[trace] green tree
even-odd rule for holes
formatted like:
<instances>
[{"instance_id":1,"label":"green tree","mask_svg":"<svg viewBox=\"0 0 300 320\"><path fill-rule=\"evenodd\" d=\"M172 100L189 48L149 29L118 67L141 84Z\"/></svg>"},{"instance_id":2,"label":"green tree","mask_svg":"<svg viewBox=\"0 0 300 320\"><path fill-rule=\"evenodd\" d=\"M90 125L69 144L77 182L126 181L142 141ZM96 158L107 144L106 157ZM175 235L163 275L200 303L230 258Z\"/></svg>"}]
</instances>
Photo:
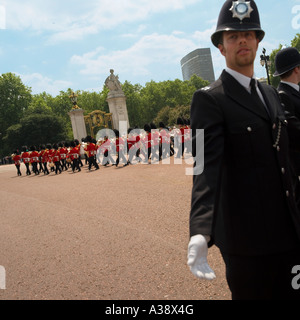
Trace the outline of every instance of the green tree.
<instances>
[{"instance_id":1,"label":"green tree","mask_svg":"<svg viewBox=\"0 0 300 320\"><path fill-rule=\"evenodd\" d=\"M19 122L27 110L32 98L31 93L31 89L23 84L19 76L17 76L11 73L2 74L0 78L0 124L1 130L5 131L8 127Z\"/></svg>"},{"instance_id":2,"label":"green tree","mask_svg":"<svg viewBox=\"0 0 300 320\"><path fill-rule=\"evenodd\" d=\"M162 108L158 113L155 119L154 118L154 123L158 125L159 125L160 122L163 122L165 126L169 125L169 121L170 117L171 109L169 106L165 106L167 107Z\"/></svg>"},{"instance_id":3,"label":"green tree","mask_svg":"<svg viewBox=\"0 0 300 320\"><path fill-rule=\"evenodd\" d=\"M85 114L87 114L97 110L103 111L108 113L109 109L108 104L106 100L107 99L108 89L104 88L103 86L103 91L99 93L95 92L83 91L75 91L78 96L78 106L83 109L85 110Z\"/></svg>"},{"instance_id":4,"label":"green tree","mask_svg":"<svg viewBox=\"0 0 300 320\"><path fill-rule=\"evenodd\" d=\"M297 48L298 51L300 51L300 34L298 33L297 33L294 38L291 42L291 46Z\"/></svg>"},{"instance_id":5,"label":"green tree","mask_svg":"<svg viewBox=\"0 0 300 320\"><path fill-rule=\"evenodd\" d=\"M153 121L157 116L160 111L167 106L171 109L180 106L189 106L194 92L199 89L209 84L209 82L204 80L201 78L195 75L188 81L183 81L178 79L165 81L157 83L153 81L146 83L145 87L141 89L141 94L142 104L144 109L145 117L144 121L147 122Z\"/></svg>"},{"instance_id":6,"label":"green tree","mask_svg":"<svg viewBox=\"0 0 300 320\"><path fill-rule=\"evenodd\" d=\"M26 114L27 115L38 113L46 115L56 116L64 125L66 133L66 137L70 140L73 136L71 122L68 113L72 109L72 104L69 97L72 91L70 88L67 92L62 91L55 97L51 96L51 95L44 92L40 94L34 95L31 103Z\"/></svg>"},{"instance_id":7,"label":"green tree","mask_svg":"<svg viewBox=\"0 0 300 320\"><path fill-rule=\"evenodd\" d=\"M188 82L196 89L194 90L197 90L207 86L208 84L209 86L209 81L203 79L194 74Z\"/></svg>"},{"instance_id":8,"label":"green tree","mask_svg":"<svg viewBox=\"0 0 300 320\"><path fill-rule=\"evenodd\" d=\"M144 123L145 114L145 110L143 107L142 103L141 92L142 86L138 84L133 85L129 81L125 81L123 85L122 84L122 89L126 97L126 102L129 120L131 127L137 127L135 126L141 127Z\"/></svg>"},{"instance_id":9,"label":"green tree","mask_svg":"<svg viewBox=\"0 0 300 320\"><path fill-rule=\"evenodd\" d=\"M65 126L61 118L53 114L49 113L47 114L33 113L21 119L20 123L12 126L8 128L6 136L3 138L6 143L6 149L10 148L11 149L19 148L23 145L29 146L34 145L39 146L40 144L53 143L61 141L67 139L67 134Z\"/></svg>"},{"instance_id":10,"label":"green tree","mask_svg":"<svg viewBox=\"0 0 300 320\"><path fill-rule=\"evenodd\" d=\"M23 84L20 77L12 73L7 73L0 76L0 137L0 155L5 156L4 144L3 137L6 136L6 132L9 127L15 124L18 124L21 118L23 117L27 110L32 98L31 93L31 89Z\"/></svg>"},{"instance_id":11,"label":"green tree","mask_svg":"<svg viewBox=\"0 0 300 320\"><path fill-rule=\"evenodd\" d=\"M49 106L49 100L52 99L53 99L52 96L45 94L47 93L41 93L43 94L36 95L32 97L32 100L30 104L26 113L28 116L28 114L37 113L46 113L48 114L53 112L51 106Z\"/></svg>"},{"instance_id":12,"label":"green tree","mask_svg":"<svg viewBox=\"0 0 300 320\"><path fill-rule=\"evenodd\" d=\"M58 116L64 120L66 124L67 123L71 120L70 119L68 114L72 108L73 107L71 101L69 97L72 93L72 89L69 88L66 92L62 91L60 91L59 95L53 98L47 99L47 103L51 108L54 114Z\"/></svg>"},{"instance_id":13,"label":"green tree","mask_svg":"<svg viewBox=\"0 0 300 320\"><path fill-rule=\"evenodd\" d=\"M186 106L178 106L174 108L170 111L169 121L169 125L171 126L176 125L177 121L177 118L180 117L185 119L189 119L190 117L190 105Z\"/></svg>"},{"instance_id":14,"label":"green tree","mask_svg":"<svg viewBox=\"0 0 300 320\"><path fill-rule=\"evenodd\" d=\"M161 83L157 83L153 81L146 83L145 87L141 88L141 93L142 107L144 115L144 123L147 123L152 121L160 110L165 106L167 105L165 101L165 97Z\"/></svg>"},{"instance_id":15,"label":"green tree","mask_svg":"<svg viewBox=\"0 0 300 320\"><path fill-rule=\"evenodd\" d=\"M176 125L177 119L179 117L186 119L190 119L190 105L186 105L188 106L177 106L173 108L168 107L168 106L162 109L161 110L158 114L154 121L154 123L158 125L160 121L161 122L162 122L167 126L172 126Z\"/></svg>"},{"instance_id":16,"label":"green tree","mask_svg":"<svg viewBox=\"0 0 300 320\"><path fill-rule=\"evenodd\" d=\"M178 117L189 119L190 107L192 97L195 91L203 87L207 86L209 82L195 75L193 75L189 81L182 81L178 79L174 81L167 81L160 83L162 92L164 93L164 99L165 103L164 107L160 109L155 118L155 123L159 123L161 120L165 125L169 125L171 126L175 124Z\"/></svg>"}]
</instances>

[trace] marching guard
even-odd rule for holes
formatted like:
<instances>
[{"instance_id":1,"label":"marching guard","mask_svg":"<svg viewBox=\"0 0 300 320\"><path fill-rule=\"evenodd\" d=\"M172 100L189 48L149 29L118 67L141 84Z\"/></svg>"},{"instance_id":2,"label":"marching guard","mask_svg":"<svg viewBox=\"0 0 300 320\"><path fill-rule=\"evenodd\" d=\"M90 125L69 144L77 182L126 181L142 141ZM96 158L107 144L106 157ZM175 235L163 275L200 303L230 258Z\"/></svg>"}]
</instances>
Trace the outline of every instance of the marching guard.
<instances>
[{"instance_id":1,"label":"marching guard","mask_svg":"<svg viewBox=\"0 0 300 320\"><path fill-rule=\"evenodd\" d=\"M31 175L31 172L29 167L30 163L30 152L29 154L27 146L23 146L22 148L22 152L21 157L26 168L26 175Z\"/></svg>"},{"instance_id":2,"label":"marching guard","mask_svg":"<svg viewBox=\"0 0 300 320\"><path fill-rule=\"evenodd\" d=\"M53 160L55 167L55 174L58 174L59 171L59 174L61 174L62 170L60 166L60 151L58 149L58 144L54 144L53 147L54 152L53 153Z\"/></svg>"},{"instance_id":3,"label":"marching guard","mask_svg":"<svg viewBox=\"0 0 300 320\"><path fill-rule=\"evenodd\" d=\"M138 133L137 129L135 129L129 128L128 131L127 141L128 157L128 164L133 164L134 155L138 163L141 162L141 158L139 157L140 151L140 137Z\"/></svg>"},{"instance_id":4,"label":"marching guard","mask_svg":"<svg viewBox=\"0 0 300 320\"><path fill-rule=\"evenodd\" d=\"M48 149L46 149L45 145L41 145L40 148L41 149L40 152L40 159L43 169L44 176L45 175L49 175L49 172L47 164L48 164L48 151L49 153Z\"/></svg>"},{"instance_id":5,"label":"marching guard","mask_svg":"<svg viewBox=\"0 0 300 320\"><path fill-rule=\"evenodd\" d=\"M159 130L158 130L156 125L152 122L151 124L150 122L151 134L151 147L152 151L151 160L157 159L157 161L159 161L161 160L160 141L160 135Z\"/></svg>"},{"instance_id":6,"label":"marching guard","mask_svg":"<svg viewBox=\"0 0 300 320\"><path fill-rule=\"evenodd\" d=\"M12 155L12 159L14 162L17 169L17 172L18 176L22 176L22 174L20 170L21 160L22 159L20 155L20 153L17 149L16 151L14 151Z\"/></svg>"},{"instance_id":7,"label":"marching guard","mask_svg":"<svg viewBox=\"0 0 300 320\"><path fill-rule=\"evenodd\" d=\"M86 139L87 145L85 149L85 150L88 154L88 170L91 170L92 165L94 166L96 170L99 170L99 166L96 161L95 157L97 152L97 148L91 136L87 136Z\"/></svg>"},{"instance_id":8,"label":"marching guard","mask_svg":"<svg viewBox=\"0 0 300 320\"><path fill-rule=\"evenodd\" d=\"M161 158L163 159L167 158L168 154L171 156L174 155L174 150L171 146L170 132L169 132L168 128L166 128L163 122L160 122L159 125L160 132L161 148Z\"/></svg>"},{"instance_id":9,"label":"marching guard","mask_svg":"<svg viewBox=\"0 0 300 320\"><path fill-rule=\"evenodd\" d=\"M65 145L65 143L61 142L59 144L60 159L61 163L61 166L62 172L65 168L66 172L68 168L67 167L66 162L68 151Z\"/></svg>"},{"instance_id":10,"label":"marching guard","mask_svg":"<svg viewBox=\"0 0 300 320\"><path fill-rule=\"evenodd\" d=\"M30 158L30 162L32 166L32 171L36 174L34 175L39 175L38 162L39 164L39 151L38 153L35 146L31 146L30 151L31 149Z\"/></svg>"},{"instance_id":11,"label":"marching guard","mask_svg":"<svg viewBox=\"0 0 300 320\"><path fill-rule=\"evenodd\" d=\"M115 162L111 155L111 143L109 139L108 140L108 136L104 136L104 138L99 147L100 150L99 151L103 156L102 165L105 166L109 165L110 163L112 164L116 163Z\"/></svg>"},{"instance_id":12,"label":"marching guard","mask_svg":"<svg viewBox=\"0 0 300 320\"><path fill-rule=\"evenodd\" d=\"M120 157L123 163L124 163L124 167L128 165L128 162L124 154L125 146L125 142L122 137L121 138L119 132L116 128L114 131L116 137L115 144L117 157L115 166L118 167L120 161Z\"/></svg>"},{"instance_id":13,"label":"marching guard","mask_svg":"<svg viewBox=\"0 0 300 320\"><path fill-rule=\"evenodd\" d=\"M149 159L151 155L151 143L152 139L151 128L149 124L145 124L144 126L144 130L146 134L145 135L142 140L143 146L143 151L145 158L144 163L150 164L149 163Z\"/></svg>"},{"instance_id":14,"label":"marching guard","mask_svg":"<svg viewBox=\"0 0 300 320\"><path fill-rule=\"evenodd\" d=\"M81 169L79 163L80 151L76 145L75 141L71 141L70 146L69 157L72 162L72 170L74 174L75 170L76 168L80 173Z\"/></svg>"}]
</instances>

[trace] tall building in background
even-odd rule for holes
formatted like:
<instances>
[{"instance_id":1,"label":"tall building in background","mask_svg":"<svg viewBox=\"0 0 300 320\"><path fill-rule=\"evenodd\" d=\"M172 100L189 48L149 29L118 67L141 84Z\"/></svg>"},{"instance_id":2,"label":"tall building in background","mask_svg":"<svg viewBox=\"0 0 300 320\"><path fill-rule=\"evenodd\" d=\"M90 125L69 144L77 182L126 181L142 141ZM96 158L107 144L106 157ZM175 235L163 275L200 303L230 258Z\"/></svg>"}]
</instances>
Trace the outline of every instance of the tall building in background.
<instances>
[{"instance_id":1,"label":"tall building in background","mask_svg":"<svg viewBox=\"0 0 300 320\"><path fill-rule=\"evenodd\" d=\"M197 49L193 51L184 57L181 61L181 65L183 77L183 81L188 80L195 74L205 80L207 80L211 83L215 81L214 71L213 66L211 53L210 48L203 48L201 49Z\"/></svg>"}]
</instances>

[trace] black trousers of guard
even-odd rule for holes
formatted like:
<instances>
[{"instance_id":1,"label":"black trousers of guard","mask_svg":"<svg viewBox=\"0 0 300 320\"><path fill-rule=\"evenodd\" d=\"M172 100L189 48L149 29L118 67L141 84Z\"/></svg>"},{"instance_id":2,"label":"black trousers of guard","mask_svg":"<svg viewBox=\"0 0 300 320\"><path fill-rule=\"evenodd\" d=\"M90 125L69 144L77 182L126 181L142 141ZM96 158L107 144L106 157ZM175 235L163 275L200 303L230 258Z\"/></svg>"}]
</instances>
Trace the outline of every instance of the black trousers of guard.
<instances>
[{"instance_id":1,"label":"black trousers of guard","mask_svg":"<svg viewBox=\"0 0 300 320\"><path fill-rule=\"evenodd\" d=\"M105 166L111 163L112 164L116 163L115 162L111 155L110 154L108 150L107 149L104 153L102 163L103 166Z\"/></svg>"},{"instance_id":2,"label":"black trousers of guard","mask_svg":"<svg viewBox=\"0 0 300 320\"><path fill-rule=\"evenodd\" d=\"M22 175L20 169L20 165L15 165L17 169L17 173L19 177L20 176Z\"/></svg>"},{"instance_id":3,"label":"black trousers of guard","mask_svg":"<svg viewBox=\"0 0 300 320\"><path fill-rule=\"evenodd\" d=\"M121 151L117 152L116 166L118 166L120 162L120 158L122 162L125 165L129 164L128 163L128 161L125 156L123 151Z\"/></svg>"},{"instance_id":4,"label":"black trousers of guard","mask_svg":"<svg viewBox=\"0 0 300 320\"><path fill-rule=\"evenodd\" d=\"M56 161L55 164L55 174L59 173L57 172L61 173L62 171L61 167L60 166L60 161Z\"/></svg>"},{"instance_id":5,"label":"black trousers of guard","mask_svg":"<svg viewBox=\"0 0 300 320\"><path fill-rule=\"evenodd\" d=\"M88 168L90 171L93 164L97 170L98 168L99 170L99 167L94 156L92 156L88 158L88 162L89 164Z\"/></svg>"},{"instance_id":6,"label":"black trousers of guard","mask_svg":"<svg viewBox=\"0 0 300 320\"><path fill-rule=\"evenodd\" d=\"M300 247L298 251L273 255L253 256L235 256L224 254L222 254L226 267L226 276L229 287L231 291L233 300L300 300ZM298 273L292 273L294 266L299 266Z\"/></svg>"},{"instance_id":7,"label":"black trousers of guard","mask_svg":"<svg viewBox=\"0 0 300 320\"><path fill-rule=\"evenodd\" d=\"M74 173L76 168L77 170L80 171L81 171L78 159L73 159L72 162L72 170Z\"/></svg>"},{"instance_id":8,"label":"black trousers of guard","mask_svg":"<svg viewBox=\"0 0 300 320\"><path fill-rule=\"evenodd\" d=\"M44 174L49 174L49 171L47 166L47 162L44 162L43 165L44 169L43 170Z\"/></svg>"},{"instance_id":9,"label":"black trousers of guard","mask_svg":"<svg viewBox=\"0 0 300 320\"><path fill-rule=\"evenodd\" d=\"M63 171L65 168L66 172L68 169L66 163L66 159L61 159L61 167Z\"/></svg>"},{"instance_id":10,"label":"black trousers of guard","mask_svg":"<svg viewBox=\"0 0 300 320\"><path fill-rule=\"evenodd\" d=\"M32 165L32 170L37 176L39 174L38 163L37 162L33 162Z\"/></svg>"},{"instance_id":11,"label":"black trousers of guard","mask_svg":"<svg viewBox=\"0 0 300 320\"><path fill-rule=\"evenodd\" d=\"M29 167L29 163L25 163L26 169L26 175L31 175L31 173Z\"/></svg>"}]
</instances>

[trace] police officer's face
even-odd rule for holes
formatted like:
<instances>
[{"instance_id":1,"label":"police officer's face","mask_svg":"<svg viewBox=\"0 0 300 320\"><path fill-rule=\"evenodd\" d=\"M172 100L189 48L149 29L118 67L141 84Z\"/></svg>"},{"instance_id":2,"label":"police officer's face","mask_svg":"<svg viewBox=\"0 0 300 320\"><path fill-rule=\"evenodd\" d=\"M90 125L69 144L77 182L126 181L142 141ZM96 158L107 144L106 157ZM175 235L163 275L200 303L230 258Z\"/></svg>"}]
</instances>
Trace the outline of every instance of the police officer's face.
<instances>
[{"instance_id":1,"label":"police officer's face","mask_svg":"<svg viewBox=\"0 0 300 320\"><path fill-rule=\"evenodd\" d=\"M245 70L253 68L254 61L256 56L256 53L258 48L259 40L257 39L255 31L227 31L223 33L223 43L219 45L219 49L222 54L226 60L227 67L239 72L244 73Z\"/></svg>"}]
</instances>

